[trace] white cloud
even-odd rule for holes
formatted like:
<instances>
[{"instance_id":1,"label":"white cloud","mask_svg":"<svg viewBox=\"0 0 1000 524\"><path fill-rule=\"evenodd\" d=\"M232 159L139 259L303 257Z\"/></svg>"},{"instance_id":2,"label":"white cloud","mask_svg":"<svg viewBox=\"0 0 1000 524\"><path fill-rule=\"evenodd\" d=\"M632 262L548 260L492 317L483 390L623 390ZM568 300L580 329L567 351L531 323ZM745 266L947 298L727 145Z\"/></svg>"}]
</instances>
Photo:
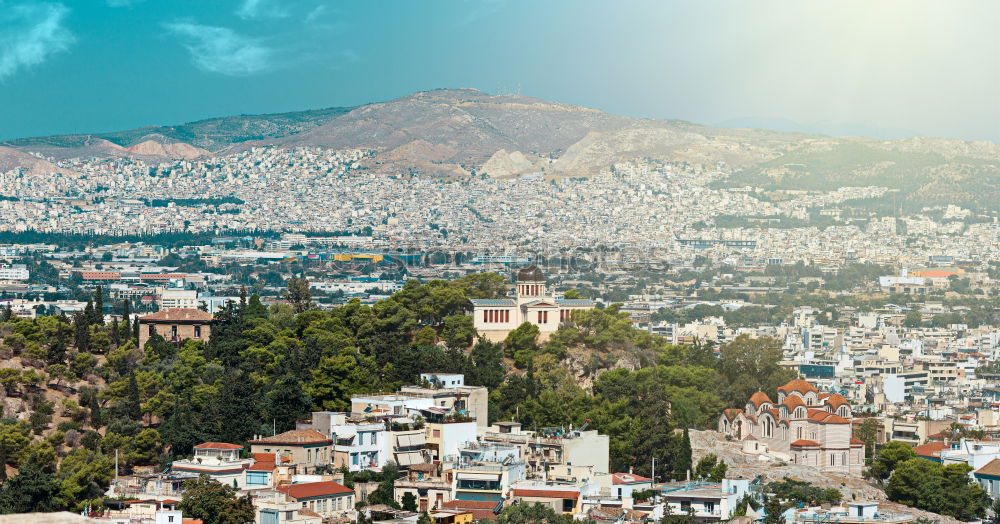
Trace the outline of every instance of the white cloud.
<instances>
[{"instance_id":1,"label":"white cloud","mask_svg":"<svg viewBox=\"0 0 1000 524\"><path fill-rule=\"evenodd\" d=\"M63 4L49 3L24 3L10 4L0 0L0 81L15 74L18 70L40 64L56 53L68 50L75 39L71 32L63 25L69 11Z\"/></svg>"},{"instance_id":2,"label":"white cloud","mask_svg":"<svg viewBox=\"0 0 1000 524\"><path fill-rule=\"evenodd\" d=\"M275 53L273 49L262 44L257 40L240 35L228 28L184 22L166 24L167 29L180 38L182 44L190 53L194 64L199 68L206 71L231 76L245 76L265 72L275 67Z\"/></svg>"},{"instance_id":3,"label":"white cloud","mask_svg":"<svg viewBox=\"0 0 1000 524\"><path fill-rule=\"evenodd\" d=\"M238 17L248 20L257 20L275 18L281 18L289 16L289 12L268 0L244 0L240 7L236 12Z\"/></svg>"}]
</instances>

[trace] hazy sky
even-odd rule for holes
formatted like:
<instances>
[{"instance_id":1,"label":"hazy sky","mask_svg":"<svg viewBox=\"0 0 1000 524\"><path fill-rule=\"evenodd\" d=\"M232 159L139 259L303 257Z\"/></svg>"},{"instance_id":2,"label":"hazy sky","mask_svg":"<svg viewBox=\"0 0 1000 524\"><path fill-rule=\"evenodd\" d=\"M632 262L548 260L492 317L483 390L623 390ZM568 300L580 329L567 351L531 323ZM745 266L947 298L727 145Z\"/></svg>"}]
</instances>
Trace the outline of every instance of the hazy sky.
<instances>
[{"instance_id":1,"label":"hazy sky","mask_svg":"<svg viewBox=\"0 0 1000 524\"><path fill-rule=\"evenodd\" d=\"M1000 0L865 0L641 1L619 0L399 0L0 0L0 138L79 132L98 132L242 113L260 113L357 104L394 98L415 91L443 87L475 87L491 93L516 92L634 116L685 119L703 123L796 121L818 129L873 132L887 135L914 134L1000 141Z\"/></svg>"}]
</instances>

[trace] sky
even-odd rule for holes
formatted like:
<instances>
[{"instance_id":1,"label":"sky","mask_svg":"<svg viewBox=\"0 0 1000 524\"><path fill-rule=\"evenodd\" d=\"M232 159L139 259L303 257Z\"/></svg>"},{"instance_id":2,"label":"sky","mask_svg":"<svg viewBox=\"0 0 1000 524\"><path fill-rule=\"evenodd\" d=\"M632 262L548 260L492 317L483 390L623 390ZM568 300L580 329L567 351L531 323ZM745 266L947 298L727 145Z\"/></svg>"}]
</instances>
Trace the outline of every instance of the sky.
<instances>
[{"instance_id":1,"label":"sky","mask_svg":"<svg viewBox=\"0 0 1000 524\"><path fill-rule=\"evenodd\" d=\"M424 89L471 86L490 93L519 93L630 116L683 119L706 124L747 125L886 137L933 136L1000 142L1000 2L993 0L688 0L396 0L0 0L0 138L112 131L148 125L175 124L216 116L278 112L385 101Z\"/></svg>"}]
</instances>

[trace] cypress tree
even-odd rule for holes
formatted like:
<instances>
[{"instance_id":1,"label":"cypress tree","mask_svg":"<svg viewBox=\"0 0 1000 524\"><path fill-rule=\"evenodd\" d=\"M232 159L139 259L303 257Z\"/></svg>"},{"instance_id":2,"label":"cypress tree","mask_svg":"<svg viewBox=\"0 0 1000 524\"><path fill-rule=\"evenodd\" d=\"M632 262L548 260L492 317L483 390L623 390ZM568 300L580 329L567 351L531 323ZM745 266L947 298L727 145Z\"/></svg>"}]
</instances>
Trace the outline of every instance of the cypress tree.
<instances>
[{"instance_id":1,"label":"cypress tree","mask_svg":"<svg viewBox=\"0 0 1000 524\"><path fill-rule=\"evenodd\" d=\"M83 312L83 319L85 324L90 325L94 323L94 306L92 300L89 298Z\"/></svg>"},{"instance_id":2,"label":"cypress tree","mask_svg":"<svg viewBox=\"0 0 1000 524\"><path fill-rule=\"evenodd\" d=\"M89 351L90 335L88 322L86 317L86 313L76 312L73 317L74 333L74 344L78 351L86 352Z\"/></svg>"},{"instance_id":3,"label":"cypress tree","mask_svg":"<svg viewBox=\"0 0 1000 524\"><path fill-rule=\"evenodd\" d=\"M688 473L692 468L692 451L689 434L688 427L685 425L675 461L674 474L676 480L682 480L686 479Z\"/></svg>"},{"instance_id":4,"label":"cypress tree","mask_svg":"<svg viewBox=\"0 0 1000 524\"><path fill-rule=\"evenodd\" d=\"M99 325L104 325L103 296L103 288L99 284L96 288L94 295L94 308L92 324Z\"/></svg>"},{"instance_id":5,"label":"cypress tree","mask_svg":"<svg viewBox=\"0 0 1000 524\"><path fill-rule=\"evenodd\" d=\"M120 326L120 330L119 339L121 343L132 338L131 335L132 328L131 321L130 303L128 299L122 301L122 322Z\"/></svg>"}]
</instances>

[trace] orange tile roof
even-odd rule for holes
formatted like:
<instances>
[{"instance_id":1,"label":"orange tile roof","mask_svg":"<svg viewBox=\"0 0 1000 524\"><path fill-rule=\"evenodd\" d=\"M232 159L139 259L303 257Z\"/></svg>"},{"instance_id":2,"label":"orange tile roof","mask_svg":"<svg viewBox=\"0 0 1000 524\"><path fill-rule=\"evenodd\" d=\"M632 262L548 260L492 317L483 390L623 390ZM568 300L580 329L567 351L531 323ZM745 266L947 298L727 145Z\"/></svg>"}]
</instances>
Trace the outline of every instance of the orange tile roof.
<instances>
[{"instance_id":1,"label":"orange tile roof","mask_svg":"<svg viewBox=\"0 0 1000 524\"><path fill-rule=\"evenodd\" d=\"M848 424L851 422L847 419L839 416L822 409L814 409L809 409L808 416L808 420L822 424Z\"/></svg>"},{"instance_id":2,"label":"orange tile roof","mask_svg":"<svg viewBox=\"0 0 1000 524\"><path fill-rule=\"evenodd\" d=\"M487 520L495 520L497 515L496 509L500 502L490 501L460 500L452 500L442 504L442 509L465 511L472 513L474 519L478 521Z\"/></svg>"},{"instance_id":3,"label":"orange tile roof","mask_svg":"<svg viewBox=\"0 0 1000 524\"><path fill-rule=\"evenodd\" d=\"M993 459L988 463L978 470L973 473L983 475L1000 476L1000 459Z\"/></svg>"},{"instance_id":4,"label":"orange tile roof","mask_svg":"<svg viewBox=\"0 0 1000 524\"><path fill-rule=\"evenodd\" d=\"M802 439L794 441L790 445L793 447L820 447L820 444L814 441Z\"/></svg>"},{"instance_id":5,"label":"orange tile roof","mask_svg":"<svg viewBox=\"0 0 1000 524\"><path fill-rule=\"evenodd\" d=\"M916 455L924 457L939 457L942 450L950 448L949 446L942 442L930 442L912 448Z\"/></svg>"},{"instance_id":6,"label":"orange tile roof","mask_svg":"<svg viewBox=\"0 0 1000 524\"><path fill-rule=\"evenodd\" d=\"M786 393L793 392L798 392L804 394L810 391L817 392L818 394L818 389L808 382L802 379L795 379L782 386L778 387L778 391L782 391Z\"/></svg>"},{"instance_id":7,"label":"orange tile roof","mask_svg":"<svg viewBox=\"0 0 1000 524\"><path fill-rule=\"evenodd\" d=\"M275 489L286 494L295 499L336 495L353 494L353 490L335 482L329 481L323 481L282 486Z\"/></svg>"},{"instance_id":8,"label":"orange tile roof","mask_svg":"<svg viewBox=\"0 0 1000 524\"><path fill-rule=\"evenodd\" d=\"M214 316L211 314L197 309L185 308L171 308L140 317L140 322L207 322L213 320Z\"/></svg>"},{"instance_id":9,"label":"orange tile roof","mask_svg":"<svg viewBox=\"0 0 1000 524\"><path fill-rule=\"evenodd\" d=\"M513 489L513 495L523 497L546 498L573 499L578 499L581 493L577 491L559 490L545 490L523 489Z\"/></svg>"},{"instance_id":10,"label":"orange tile roof","mask_svg":"<svg viewBox=\"0 0 1000 524\"><path fill-rule=\"evenodd\" d=\"M857 438L852 436L850 440L850 445L853 446L861 445L865 445L865 443L861 440Z\"/></svg>"},{"instance_id":11,"label":"orange tile roof","mask_svg":"<svg viewBox=\"0 0 1000 524\"><path fill-rule=\"evenodd\" d=\"M765 402L774 404L773 403L768 396L768 395L760 391L753 393L749 399L749 402L758 407Z\"/></svg>"},{"instance_id":12,"label":"orange tile roof","mask_svg":"<svg viewBox=\"0 0 1000 524\"><path fill-rule=\"evenodd\" d=\"M194 446L194 449L215 449L232 450L236 450L243 449L243 446L235 444L226 443L220 442L206 442L201 444Z\"/></svg>"},{"instance_id":13,"label":"orange tile roof","mask_svg":"<svg viewBox=\"0 0 1000 524\"><path fill-rule=\"evenodd\" d=\"M203 520L201 519L187 518L182 518L182 524L203 524Z\"/></svg>"},{"instance_id":14,"label":"orange tile roof","mask_svg":"<svg viewBox=\"0 0 1000 524\"><path fill-rule=\"evenodd\" d=\"M273 471L276 466L276 462L266 462L260 461L255 463L248 467L248 471Z\"/></svg>"},{"instance_id":15,"label":"orange tile roof","mask_svg":"<svg viewBox=\"0 0 1000 524\"><path fill-rule=\"evenodd\" d=\"M254 461L261 462L276 462L276 458L275 453L252 453L251 457Z\"/></svg>"},{"instance_id":16,"label":"orange tile roof","mask_svg":"<svg viewBox=\"0 0 1000 524\"><path fill-rule=\"evenodd\" d=\"M839 394L835 393L826 398L825 403L836 409L843 405L850 405L846 398Z\"/></svg>"},{"instance_id":17,"label":"orange tile roof","mask_svg":"<svg viewBox=\"0 0 1000 524\"><path fill-rule=\"evenodd\" d=\"M783 403L788 409L791 415L797 407L801 407L805 406L805 402L797 395L790 395L785 397Z\"/></svg>"},{"instance_id":18,"label":"orange tile roof","mask_svg":"<svg viewBox=\"0 0 1000 524\"><path fill-rule=\"evenodd\" d=\"M249 441L250 444L282 444L295 445L332 443L332 440L323 434L315 430L292 430L280 434Z\"/></svg>"},{"instance_id":19,"label":"orange tile roof","mask_svg":"<svg viewBox=\"0 0 1000 524\"><path fill-rule=\"evenodd\" d=\"M953 275L959 275L958 271L952 270L924 270L922 271L911 272L912 276L928 278L946 278Z\"/></svg>"}]
</instances>

